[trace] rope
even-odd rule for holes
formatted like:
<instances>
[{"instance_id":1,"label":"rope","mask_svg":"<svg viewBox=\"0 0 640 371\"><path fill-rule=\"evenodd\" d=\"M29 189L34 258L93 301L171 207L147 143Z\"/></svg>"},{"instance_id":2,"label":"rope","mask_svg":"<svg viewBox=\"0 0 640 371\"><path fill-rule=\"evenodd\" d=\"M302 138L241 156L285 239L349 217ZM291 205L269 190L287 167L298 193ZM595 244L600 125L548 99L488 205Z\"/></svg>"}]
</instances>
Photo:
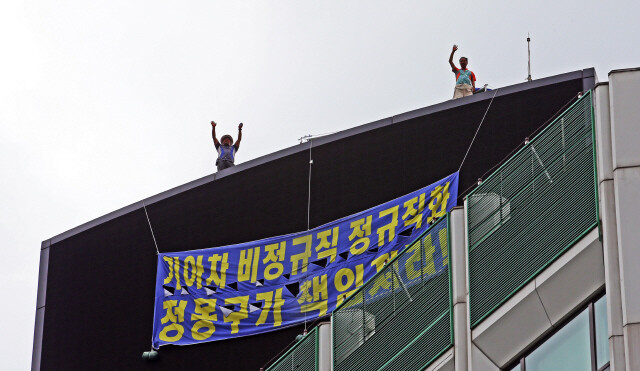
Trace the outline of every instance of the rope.
<instances>
[{"instance_id":1,"label":"rope","mask_svg":"<svg viewBox=\"0 0 640 371\"><path fill-rule=\"evenodd\" d=\"M312 148L313 142L311 138L309 140L309 161L308 184L308 193L307 216L307 231L311 230L310 229L310 211L311 189L311 179L313 159L312 158ZM307 313L305 310L304 315L304 333L307 334ZM305 275L305 283L308 278L308 262L307 265L307 271Z\"/></svg>"},{"instance_id":2,"label":"rope","mask_svg":"<svg viewBox=\"0 0 640 371\"><path fill-rule=\"evenodd\" d=\"M159 255L159 251L157 243L150 221L149 216L147 211L146 206L144 201L142 201L143 205L143 210L144 208L145 213L152 236L154 243L156 251L156 254Z\"/></svg>"},{"instance_id":3,"label":"rope","mask_svg":"<svg viewBox=\"0 0 640 371\"><path fill-rule=\"evenodd\" d=\"M156 251L156 255L159 255L158 245L157 244L152 227L151 225L149 216L147 211L145 202L143 201L142 200L143 206L143 210L144 208L145 213L148 223L151 233ZM151 344L151 350L155 350L154 346L153 345L153 337L152 335Z\"/></svg>"},{"instance_id":4,"label":"rope","mask_svg":"<svg viewBox=\"0 0 640 371\"><path fill-rule=\"evenodd\" d=\"M477 129L467 150L463 158L459 168L458 171L461 169L474 142L487 114L496 95L499 90L500 89L496 89L494 94L490 101L490 102Z\"/></svg>"},{"instance_id":5,"label":"rope","mask_svg":"<svg viewBox=\"0 0 640 371\"><path fill-rule=\"evenodd\" d=\"M309 142L310 143L309 150L309 162L308 183L308 197L307 224L307 231L310 230L310 210L311 188L311 177L313 160L312 157L312 139L310 139Z\"/></svg>"}]
</instances>

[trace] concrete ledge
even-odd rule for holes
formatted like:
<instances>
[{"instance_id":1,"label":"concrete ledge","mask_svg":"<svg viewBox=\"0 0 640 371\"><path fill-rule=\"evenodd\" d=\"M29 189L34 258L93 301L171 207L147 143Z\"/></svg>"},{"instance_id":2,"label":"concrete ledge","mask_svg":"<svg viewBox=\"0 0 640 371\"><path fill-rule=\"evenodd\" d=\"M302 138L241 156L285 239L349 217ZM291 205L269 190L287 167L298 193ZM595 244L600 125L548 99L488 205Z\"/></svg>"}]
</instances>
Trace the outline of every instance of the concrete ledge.
<instances>
[{"instance_id":1,"label":"concrete ledge","mask_svg":"<svg viewBox=\"0 0 640 371\"><path fill-rule=\"evenodd\" d=\"M478 348L474 344L471 347L471 353L472 357L471 364L471 371L499 371L499 368Z\"/></svg>"},{"instance_id":2,"label":"concrete ledge","mask_svg":"<svg viewBox=\"0 0 640 371\"><path fill-rule=\"evenodd\" d=\"M580 305L605 285L604 270L604 259L602 245L599 240L599 230L595 228L535 278L536 289L551 323L555 326L571 313L573 309Z\"/></svg>"},{"instance_id":3,"label":"concrete ledge","mask_svg":"<svg viewBox=\"0 0 640 371\"><path fill-rule=\"evenodd\" d=\"M539 297L535 289L535 280L531 282L518 291L514 296L495 311L475 328L472 332L472 342L494 363L500 367L504 366L517 356L521 351L545 334L552 326Z\"/></svg>"},{"instance_id":4,"label":"concrete ledge","mask_svg":"<svg viewBox=\"0 0 640 371\"><path fill-rule=\"evenodd\" d=\"M503 367L515 359L525 350L549 332L575 309L604 286L604 268L602 246L598 239L598 228L592 230L533 280L521 289L516 294L482 322L472 332L472 343L498 367Z\"/></svg>"},{"instance_id":5,"label":"concrete ledge","mask_svg":"<svg viewBox=\"0 0 640 371\"><path fill-rule=\"evenodd\" d=\"M451 348L443 354L430 365L423 371L455 371L454 358L454 352L453 348Z\"/></svg>"}]
</instances>

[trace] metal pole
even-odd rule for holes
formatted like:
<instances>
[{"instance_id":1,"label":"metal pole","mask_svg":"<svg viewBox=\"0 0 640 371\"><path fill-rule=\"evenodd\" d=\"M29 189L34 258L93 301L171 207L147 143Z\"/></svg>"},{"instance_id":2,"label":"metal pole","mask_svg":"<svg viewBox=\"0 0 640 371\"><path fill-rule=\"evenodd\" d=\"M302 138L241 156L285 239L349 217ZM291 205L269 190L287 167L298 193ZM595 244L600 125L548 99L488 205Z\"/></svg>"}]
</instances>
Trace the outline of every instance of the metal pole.
<instances>
[{"instance_id":1,"label":"metal pole","mask_svg":"<svg viewBox=\"0 0 640 371\"><path fill-rule=\"evenodd\" d=\"M404 282L400 276L395 265L393 265L393 272L408 297L409 301L412 302L413 300L408 289L407 288Z\"/></svg>"},{"instance_id":2,"label":"metal pole","mask_svg":"<svg viewBox=\"0 0 640 371\"><path fill-rule=\"evenodd\" d=\"M531 72L531 65L530 60L531 62L530 53L530 43L531 39L528 34L527 40L528 48L528 74L527 81L531 82L532 81Z\"/></svg>"},{"instance_id":3,"label":"metal pole","mask_svg":"<svg viewBox=\"0 0 640 371\"><path fill-rule=\"evenodd\" d=\"M549 173L546 169L540 157L532 144L531 146L532 152L535 156L536 157L538 162L542 168L544 172L550 183L552 183L553 182L551 177Z\"/></svg>"}]
</instances>

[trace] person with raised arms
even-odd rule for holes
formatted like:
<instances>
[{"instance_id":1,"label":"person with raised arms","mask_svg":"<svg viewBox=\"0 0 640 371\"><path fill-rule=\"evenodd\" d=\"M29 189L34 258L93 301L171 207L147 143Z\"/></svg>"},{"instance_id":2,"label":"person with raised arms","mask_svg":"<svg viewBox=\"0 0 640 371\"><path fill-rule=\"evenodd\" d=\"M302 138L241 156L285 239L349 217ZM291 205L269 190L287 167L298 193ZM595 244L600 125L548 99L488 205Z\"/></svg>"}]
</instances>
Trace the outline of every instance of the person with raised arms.
<instances>
[{"instance_id":1,"label":"person with raised arms","mask_svg":"<svg viewBox=\"0 0 640 371\"><path fill-rule=\"evenodd\" d=\"M452 69L452 71L456 76L456 83L454 91L453 99L455 99L473 95L475 88L475 80L476 82L475 74L471 71L467 69L468 62L468 58L463 56L459 60L461 68L457 68L453 61L453 57L459 46L454 45L449 58L449 63Z\"/></svg>"},{"instance_id":2,"label":"person with raised arms","mask_svg":"<svg viewBox=\"0 0 640 371\"><path fill-rule=\"evenodd\" d=\"M216 136L216 125L215 121L211 121L213 142L218 154L216 162L217 170L219 171L230 167L235 166L235 155L239 148L242 137L242 133L243 123L240 123L238 127L238 137L237 141L233 142L233 138L227 134L223 135L219 142Z\"/></svg>"}]
</instances>

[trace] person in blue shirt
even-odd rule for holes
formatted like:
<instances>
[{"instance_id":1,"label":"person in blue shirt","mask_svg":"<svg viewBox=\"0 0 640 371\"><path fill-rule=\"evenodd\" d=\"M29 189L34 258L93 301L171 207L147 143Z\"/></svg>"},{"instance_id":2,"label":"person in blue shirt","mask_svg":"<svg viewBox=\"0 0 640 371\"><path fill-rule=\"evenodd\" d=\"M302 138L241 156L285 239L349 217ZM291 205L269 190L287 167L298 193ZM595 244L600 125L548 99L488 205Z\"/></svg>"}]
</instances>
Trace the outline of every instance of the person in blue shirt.
<instances>
[{"instance_id":1,"label":"person in blue shirt","mask_svg":"<svg viewBox=\"0 0 640 371\"><path fill-rule=\"evenodd\" d=\"M215 121L211 121L213 142L218 154L216 164L218 171L234 166L235 166L235 155L239 148L242 137L242 131L243 123L240 123L238 127L238 140L233 144L233 138L229 135L223 135L220 141L218 141L215 131L217 125Z\"/></svg>"},{"instance_id":2,"label":"person in blue shirt","mask_svg":"<svg viewBox=\"0 0 640 371\"><path fill-rule=\"evenodd\" d=\"M449 59L449 63L452 69L452 71L456 76L456 84L453 99L461 98L463 97L472 95L475 90L475 80L476 82L475 74L471 71L467 69L468 59L465 57L461 57L459 60L461 68L459 70L453 62L453 58L454 54L458 48L457 45L454 45Z\"/></svg>"}]
</instances>

